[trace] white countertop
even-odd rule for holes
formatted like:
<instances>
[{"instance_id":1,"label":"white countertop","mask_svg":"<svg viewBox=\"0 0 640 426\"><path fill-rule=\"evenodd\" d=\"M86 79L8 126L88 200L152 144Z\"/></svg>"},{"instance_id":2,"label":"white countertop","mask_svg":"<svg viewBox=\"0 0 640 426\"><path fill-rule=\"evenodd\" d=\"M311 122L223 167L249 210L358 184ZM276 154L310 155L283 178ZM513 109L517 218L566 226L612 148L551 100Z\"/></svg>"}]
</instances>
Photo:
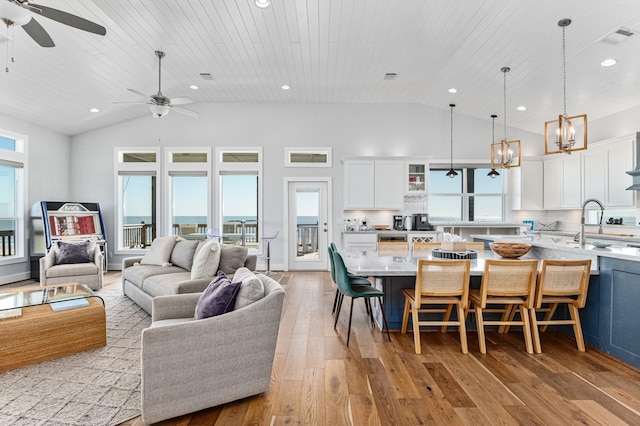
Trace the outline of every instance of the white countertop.
<instances>
[{"instance_id":1,"label":"white countertop","mask_svg":"<svg viewBox=\"0 0 640 426\"><path fill-rule=\"evenodd\" d=\"M596 256L614 258L635 261L640 261L640 248L632 247L627 247L626 243L637 239L614 237L607 238L603 235L587 235L586 245L583 249L579 247L579 243L573 241L573 233L567 233L571 237L563 238L560 234L543 236L535 235L498 235L472 234L470 237L485 240L512 242L524 242L531 243L533 247L542 249L557 250L574 254L579 254L592 257ZM600 241L606 241L612 245L606 248L599 248L590 243L595 240Z\"/></svg>"}]
</instances>

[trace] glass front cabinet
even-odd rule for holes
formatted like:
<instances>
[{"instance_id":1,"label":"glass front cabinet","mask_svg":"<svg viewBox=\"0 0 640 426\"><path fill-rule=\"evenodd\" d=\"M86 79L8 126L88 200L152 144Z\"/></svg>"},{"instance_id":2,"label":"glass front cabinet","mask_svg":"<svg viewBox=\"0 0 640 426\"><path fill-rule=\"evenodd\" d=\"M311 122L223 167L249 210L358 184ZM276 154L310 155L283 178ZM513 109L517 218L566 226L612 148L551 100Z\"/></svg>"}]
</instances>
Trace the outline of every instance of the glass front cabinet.
<instances>
[{"instance_id":1,"label":"glass front cabinet","mask_svg":"<svg viewBox=\"0 0 640 426\"><path fill-rule=\"evenodd\" d=\"M407 194L423 194L427 192L428 188L429 165L428 161L424 160L410 161L412 160L406 162L406 190Z\"/></svg>"}]
</instances>

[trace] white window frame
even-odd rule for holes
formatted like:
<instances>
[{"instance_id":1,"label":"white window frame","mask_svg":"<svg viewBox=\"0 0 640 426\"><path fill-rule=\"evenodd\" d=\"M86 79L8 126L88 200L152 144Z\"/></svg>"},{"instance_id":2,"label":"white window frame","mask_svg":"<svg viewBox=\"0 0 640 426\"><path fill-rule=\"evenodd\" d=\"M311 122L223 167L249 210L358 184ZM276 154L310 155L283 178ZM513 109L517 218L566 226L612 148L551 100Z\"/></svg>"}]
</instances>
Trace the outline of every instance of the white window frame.
<instances>
[{"instance_id":1,"label":"white window frame","mask_svg":"<svg viewBox=\"0 0 640 426\"><path fill-rule=\"evenodd\" d=\"M15 255L11 256L4 256L0 257L0 266L5 265L24 262L27 258L27 251L26 244L28 237L26 230L27 216L29 209L27 205L28 195L28 136L23 134L18 133L3 129L0 129L0 135L15 141L15 151L0 149L0 164L11 166L15 167L16 175L16 209L15 216L9 217L0 217L0 219L12 220L16 220L16 228L14 237L15 245Z\"/></svg>"},{"instance_id":2,"label":"white window frame","mask_svg":"<svg viewBox=\"0 0 640 426\"><path fill-rule=\"evenodd\" d=\"M470 197L472 196L476 197L499 196L502 200L502 209L501 213L502 217L501 221L503 222L507 220L507 213L506 209L507 199L507 194L505 189L508 187L507 176L503 176L502 183L502 193L468 193L468 177L469 169L475 169L482 168L491 169L490 165L478 164L473 164L454 165L454 170L461 170L462 174L462 193L432 193L429 190L429 197L433 196L462 197L462 217L461 222L477 222L469 220ZM436 164L432 164L430 167L429 172L438 169L447 169L445 170L441 170L444 174L450 167L450 165ZM500 169L502 173L504 169Z\"/></svg>"},{"instance_id":3,"label":"white window frame","mask_svg":"<svg viewBox=\"0 0 640 426\"><path fill-rule=\"evenodd\" d=\"M114 199L116 201L114 222L115 226L115 242L114 254L141 255L147 252L145 249L126 249L122 246L123 238L123 205L122 192L120 186L120 175L141 175L156 176L156 216L157 220L156 227L157 233L164 229L165 220L163 216L163 201L161 188L162 170L162 159L160 147L114 147L114 174L115 182L114 186L115 190ZM129 163L123 161L123 154L128 153L143 153L145 152L157 154L155 163L147 162L133 162Z\"/></svg>"},{"instance_id":4,"label":"white window frame","mask_svg":"<svg viewBox=\"0 0 640 426\"><path fill-rule=\"evenodd\" d=\"M163 204L164 215L167 219L166 228L165 226L163 235L171 235L173 232L173 225L172 221L173 213L173 192L172 177L177 176L207 176L207 223L212 224L212 208L213 200L211 196L212 192L212 181L211 176L212 164L211 147L168 147L164 149L163 159L165 172L163 175L163 181L161 185L164 189L165 196L164 199L168 201ZM178 153L205 153L207 157L206 162L173 162L173 155Z\"/></svg>"},{"instance_id":5,"label":"white window frame","mask_svg":"<svg viewBox=\"0 0 640 426\"><path fill-rule=\"evenodd\" d=\"M293 167L316 168L332 167L332 147L307 147L303 148L293 147L285 147L285 167ZM322 154L326 155L327 161L324 163L307 162L295 163L291 161L292 154Z\"/></svg>"},{"instance_id":6,"label":"white window frame","mask_svg":"<svg viewBox=\"0 0 640 426\"><path fill-rule=\"evenodd\" d=\"M258 177L258 230L257 241L260 243L264 228L264 214L263 191L264 184L263 179L263 151L262 147L216 147L215 151L216 165L215 163L216 171L215 176L216 208L214 214L214 222L216 228L223 229L222 200L222 174L228 173L245 174L242 172L255 172ZM222 155L229 152L252 152L258 154L258 162L222 162ZM258 244L258 250L249 249L249 253L260 255L262 254L262 244Z\"/></svg>"}]
</instances>

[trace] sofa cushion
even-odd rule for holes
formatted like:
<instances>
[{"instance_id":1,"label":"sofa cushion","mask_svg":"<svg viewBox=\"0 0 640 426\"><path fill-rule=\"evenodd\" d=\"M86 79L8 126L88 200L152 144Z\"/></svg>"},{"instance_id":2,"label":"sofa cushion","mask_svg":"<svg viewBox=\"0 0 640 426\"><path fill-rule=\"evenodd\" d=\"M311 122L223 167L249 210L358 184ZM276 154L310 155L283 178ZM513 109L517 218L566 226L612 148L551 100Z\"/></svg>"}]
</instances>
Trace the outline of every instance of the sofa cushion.
<instances>
[{"instance_id":1,"label":"sofa cushion","mask_svg":"<svg viewBox=\"0 0 640 426\"><path fill-rule=\"evenodd\" d=\"M211 282L201 295L197 303L195 310L195 319L202 319L220 315L234 310L235 303L241 284L240 282L232 282L223 271L219 271L217 276Z\"/></svg>"},{"instance_id":2,"label":"sofa cushion","mask_svg":"<svg viewBox=\"0 0 640 426\"><path fill-rule=\"evenodd\" d=\"M57 241L56 244L57 248L56 255L56 264L70 264L87 263L91 262L89 255L89 248L90 244L89 241L79 242L69 242Z\"/></svg>"},{"instance_id":3,"label":"sofa cushion","mask_svg":"<svg viewBox=\"0 0 640 426\"><path fill-rule=\"evenodd\" d=\"M191 271L195 253L196 248L198 244L198 241L192 240L188 240L181 238L176 242L170 257L170 261L173 265L178 266L188 271Z\"/></svg>"},{"instance_id":4,"label":"sofa cushion","mask_svg":"<svg viewBox=\"0 0 640 426\"><path fill-rule=\"evenodd\" d=\"M171 254L177 240L177 236L173 235L169 236L156 238L140 262L143 265L171 266L170 261Z\"/></svg>"},{"instance_id":5,"label":"sofa cushion","mask_svg":"<svg viewBox=\"0 0 640 426\"><path fill-rule=\"evenodd\" d=\"M220 259L218 269L223 271L228 275L234 275L238 269L244 266L248 253L248 248L240 246L221 244Z\"/></svg>"},{"instance_id":6,"label":"sofa cushion","mask_svg":"<svg viewBox=\"0 0 640 426\"><path fill-rule=\"evenodd\" d=\"M162 275L168 275L177 273L186 272L183 269L176 266L165 267L154 265L134 265L126 268L122 271L123 279L130 282L142 290L144 281L150 277Z\"/></svg>"},{"instance_id":7,"label":"sofa cushion","mask_svg":"<svg viewBox=\"0 0 640 426\"><path fill-rule=\"evenodd\" d=\"M91 275L96 275L98 272L98 266L92 262L87 263L65 264L56 265L46 270L45 274L47 278L51 278L64 277L70 278L74 276ZM74 281L71 278L70 281Z\"/></svg>"},{"instance_id":8,"label":"sofa cushion","mask_svg":"<svg viewBox=\"0 0 640 426\"><path fill-rule=\"evenodd\" d=\"M255 274L245 267L240 267L233 276L233 281L241 282L240 289L235 303L234 310L236 310L249 305L254 302L264 297L264 286L262 282Z\"/></svg>"},{"instance_id":9,"label":"sofa cushion","mask_svg":"<svg viewBox=\"0 0 640 426\"><path fill-rule=\"evenodd\" d=\"M190 279L190 272L186 271L169 274L162 274L148 277L144 281L141 288L146 293L153 297L178 294L179 283Z\"/></svg>"},{"instance_id":10,"label":"sofa cushion","mask_svg":"<svg viewBox=\"0 0 640 426\"><path fill-rule=\"evenodd\" d=\"M214 277L219 268L219 264L221 253L220 244L214 240L210 240L205 243L196 253L191 270L191 279L196 279L206 277Z\"/></svg>"}]
</instances>

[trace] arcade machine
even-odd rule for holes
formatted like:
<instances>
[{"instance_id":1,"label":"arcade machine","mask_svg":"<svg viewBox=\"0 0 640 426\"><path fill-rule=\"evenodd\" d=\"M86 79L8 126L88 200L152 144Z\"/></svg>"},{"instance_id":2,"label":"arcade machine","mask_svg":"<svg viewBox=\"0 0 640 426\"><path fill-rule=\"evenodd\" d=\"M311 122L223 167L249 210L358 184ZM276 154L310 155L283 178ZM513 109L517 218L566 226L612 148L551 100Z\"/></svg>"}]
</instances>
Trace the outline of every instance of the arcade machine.
<instances>
[{"instance_id":1,"label":"arcade machine","mask_svg":"<svg viewBox=\"0 0 640 426\"><path fill-rule=\"evenodd\" d=\"M107 248L106 231L99 203L62 202L42 201L33 205L31 209L31 245L30 249L31 279L39 279L39 259L45 255L56 241L94 241L104 254L104 271L107 272Z\"/></svg>"}]
</instances>

